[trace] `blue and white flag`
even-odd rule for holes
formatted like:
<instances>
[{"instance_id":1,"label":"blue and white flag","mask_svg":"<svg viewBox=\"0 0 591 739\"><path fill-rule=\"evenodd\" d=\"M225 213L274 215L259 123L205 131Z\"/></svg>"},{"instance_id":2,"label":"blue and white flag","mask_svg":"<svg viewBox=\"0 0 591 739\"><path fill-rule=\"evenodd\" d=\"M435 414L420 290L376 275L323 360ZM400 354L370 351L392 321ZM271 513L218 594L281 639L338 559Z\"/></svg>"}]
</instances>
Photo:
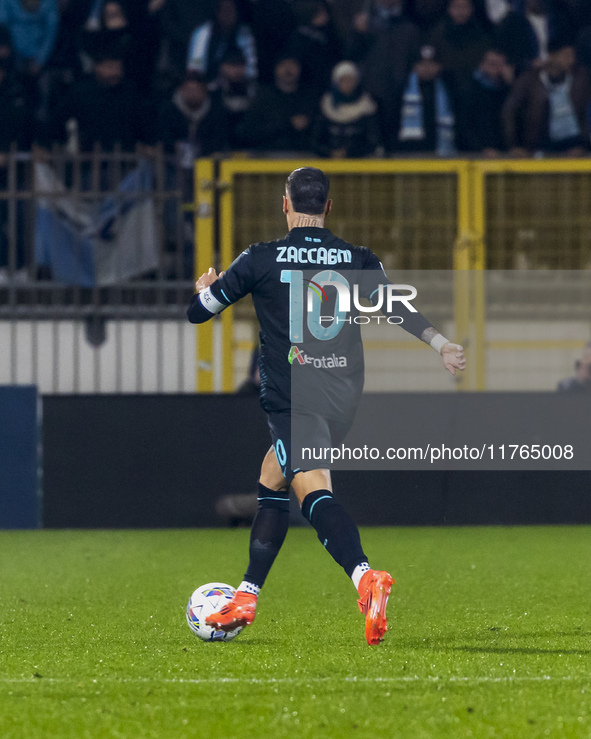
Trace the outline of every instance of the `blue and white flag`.
<instances>
[{"instance_id":1,"label":"blue and white flag","mask_svg":"<svg viewBox=\"0 0 591 739\"><path fill-rule=\"evenodd\" d=\"M110 195L99 201L90 199L82 192L74 199L51 167L43 163L35 164L36 191L43 194L37 199L36 217L35 250L36 264L50 267L53 279L66 284L89 287L115 284L156 269L159 261L156 214L151 192L152 176L149 164L144 161L122 180L115 195Z\"/></svg>"}]
</instances>

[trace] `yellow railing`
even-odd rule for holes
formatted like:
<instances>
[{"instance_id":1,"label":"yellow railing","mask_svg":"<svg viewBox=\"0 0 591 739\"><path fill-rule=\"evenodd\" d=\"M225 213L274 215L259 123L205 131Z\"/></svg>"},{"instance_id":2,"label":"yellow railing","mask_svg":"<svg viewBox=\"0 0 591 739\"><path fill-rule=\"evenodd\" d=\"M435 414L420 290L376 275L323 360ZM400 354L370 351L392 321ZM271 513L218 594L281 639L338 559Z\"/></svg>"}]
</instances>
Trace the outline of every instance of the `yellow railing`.
<instances>
[{"instance_id":1,"label":"yellow railing","mask_svg":"<svg viewBox=\"0 0 591 739\"><path fill-rule=\"evenodd\" d=\"M454 269L454 338L465 345L469 368L458 383L458 389L485 390L487 351L517 342L486 341L486 294L483 270L518 267L510 260L521 259L528 268L562 267L577 270L591 264L591 160L512 160L490 161L443 160L268 160L230 159L219 162L199 160L195 172L196 214L196 271L200 274L210 266L227 267L249 243L281 237L286 229L280 206L285 177L298 166L318 166L330 175L334 205L330 220L330 229L347 240L369 246L382 258L387 269ZM197 355L197 390L233 391L234 349L245 348L249 341L234 339L232 310L226 310L219 319L198 328ZM567 232L571 247L567 254L555 255L552 238ZM525 338L521 348L539 348L540 339L530 343ZM216 378L216 356L221 357L222 366ZM537 236L546 251L535 249ZM214 247L217 217L217 251ZM513 245L526 244L521 252Z\"/></svg>"},{"instance_id":2,"label":"yellow railing","mask_svg":"<svg viewBox=\"0 0 591 739\"><path fill-rule=\"evenodd\" d=\"M200 159L196 162L194 187L195 197L195 279L216 264L215 243L215 174L214 161L209 159ZM215 389L214 378L214 325L211 321L201 325L197 330L196 351L196 391L201 392L210 392Z\"/></svg>"}]
</instances>

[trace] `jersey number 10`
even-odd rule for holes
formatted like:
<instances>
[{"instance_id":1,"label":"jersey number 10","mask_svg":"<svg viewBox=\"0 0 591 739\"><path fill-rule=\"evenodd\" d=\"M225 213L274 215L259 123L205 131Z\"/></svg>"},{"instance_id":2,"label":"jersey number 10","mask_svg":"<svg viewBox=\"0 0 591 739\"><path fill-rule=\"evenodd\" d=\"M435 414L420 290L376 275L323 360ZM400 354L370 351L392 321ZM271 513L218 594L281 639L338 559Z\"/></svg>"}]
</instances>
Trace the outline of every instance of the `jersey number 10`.
<instances>
[{"instance_id":1,"label":"jersey number 10","mask_svg":"<svg viewBox=\"0 0 591 739\"><path fill-rule=\"evenodd\" d=\"M350 305L350 285L347 279L341 274L332 270L324 270L318 273L310 280L304 278L302 270L281 270L281 283L290 283L290 342L295 343L303 343L304 291L307 290L306 306L307 310L307 325L310 332L316 339L326 341L334 339L342 329L347 315L346 311L342 310L341 304ZM328 285L337 288L337 296L335 304L333 316L322 315L322 304L329 301L323 288Z\"/></svg>"}]
</instances>

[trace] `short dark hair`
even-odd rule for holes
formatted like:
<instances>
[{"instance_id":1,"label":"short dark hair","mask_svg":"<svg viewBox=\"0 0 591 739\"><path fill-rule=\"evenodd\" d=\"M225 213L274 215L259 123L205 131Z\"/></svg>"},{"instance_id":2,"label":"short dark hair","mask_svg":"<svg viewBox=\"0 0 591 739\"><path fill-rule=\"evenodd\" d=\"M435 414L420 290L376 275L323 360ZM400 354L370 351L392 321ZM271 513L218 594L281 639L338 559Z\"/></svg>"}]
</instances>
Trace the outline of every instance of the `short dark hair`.
<instances>
[{"instance_id":1,"label":"short dark hair","mask_svg":"<svg viewBox=\"0 0 591 739\"><path fill-rule=\"evenodd\" d=\"M196 70L190 70L185 73L180 85L191 82L201 85L206 85L206 78L204 74Z\"/></svg>"},{"instance_id":2,"label":"short dark hair","mask_svg":"<svg viewBox=\"0 0 591 739\"><path fill-rule=\"evenodd\" d=\"M485 48L481 58L481 62L485 57L486 55L490 53L507 58L507 53L500 45L496 44L491 44Z\"/></svg>"},{"instance_id":3,"label":"short dark hair","mask_svg":"<svg viewBox=\"0 0 591 739\"><path fill-rule=\"evenodd\" d=\"M286 183L286 190L296 212L312 215L319 215L324 212L328 198L330 183L328 176L320 169L312 167L303 167L295 170L288 176Z\"/></svg>"},{"instance_id":4,"label":"short dark hair","mask_svg":"<svg viewBox=\"0 0 591 739\"><path fill-rule=\"evenodd\" d=\"M566 48L570 47L574 47L575 43L571 36L566 34L560 34L555 37L551 38L548 42L547 47L547 53L551 54L559 52Z\"/></svg>"}]
</instances>

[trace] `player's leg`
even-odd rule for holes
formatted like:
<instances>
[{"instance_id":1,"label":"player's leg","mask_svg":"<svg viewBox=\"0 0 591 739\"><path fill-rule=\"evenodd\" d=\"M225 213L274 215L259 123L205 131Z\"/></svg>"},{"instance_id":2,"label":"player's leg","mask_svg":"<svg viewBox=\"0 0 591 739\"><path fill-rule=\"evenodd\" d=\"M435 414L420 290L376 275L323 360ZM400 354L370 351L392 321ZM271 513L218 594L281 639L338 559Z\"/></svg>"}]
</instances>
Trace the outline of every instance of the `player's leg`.
<instances>
[{"instance_id":1,"label":"player's leg","mask_svg":"<svg viewBox=\"0 0 591 739\"><path fill-rule=\"evenodd\" d=\"M251 624L255 616L258 595L286 537L289 525L289 484L278 463L275 450L272 446L263 461L259 482L258 509L251 528L248 569L234 597L220 612L211 614L205 622L227 631L242 626Z\"/></svg>"},{"instance_id":2,"label":"player's leg","mask_svg":"<svg viewBox=\"0 0 591 739\"><path fill-rule=\"evenodd\" d=\"M367 559L362 547L357 527L342 505L333 497L330 472L327 468L296 473L292 485L299 502L304 516L316 530L319 539L328 552L353 580L356 587L363 572L369 570Z\"/></svg>"},{"instance_id":3,"label":"player's leg","mask_svg":"<svg viewBox=\"0 0 591 739\"><path fill-rule=\"evenodd\" d=\"M362 547L357 527L347 512L333 496L330 472L327 468L297 473L292 482L292 486L302 508L302 513L316 530L319 539L326 549L352 580L360 595L359 608L366 617L365 628L366 638L369 644L378 644L382 639L387 628L386 607L393 580L389 573L371 569Z\"/></svg>"},{"instance_id":4,"label":"player's leg","mask_svg":"<svg viewBox=\"0 0 591 739\"><path fill-rule=\"evenodd\" d=\"M279 466L273 446L263 460L259 482L258 509L251 528L249 551L249 564L243 581L238 589L258 595L286 537L289 525L289 485Z\"/></svg>"}]
</instances>

